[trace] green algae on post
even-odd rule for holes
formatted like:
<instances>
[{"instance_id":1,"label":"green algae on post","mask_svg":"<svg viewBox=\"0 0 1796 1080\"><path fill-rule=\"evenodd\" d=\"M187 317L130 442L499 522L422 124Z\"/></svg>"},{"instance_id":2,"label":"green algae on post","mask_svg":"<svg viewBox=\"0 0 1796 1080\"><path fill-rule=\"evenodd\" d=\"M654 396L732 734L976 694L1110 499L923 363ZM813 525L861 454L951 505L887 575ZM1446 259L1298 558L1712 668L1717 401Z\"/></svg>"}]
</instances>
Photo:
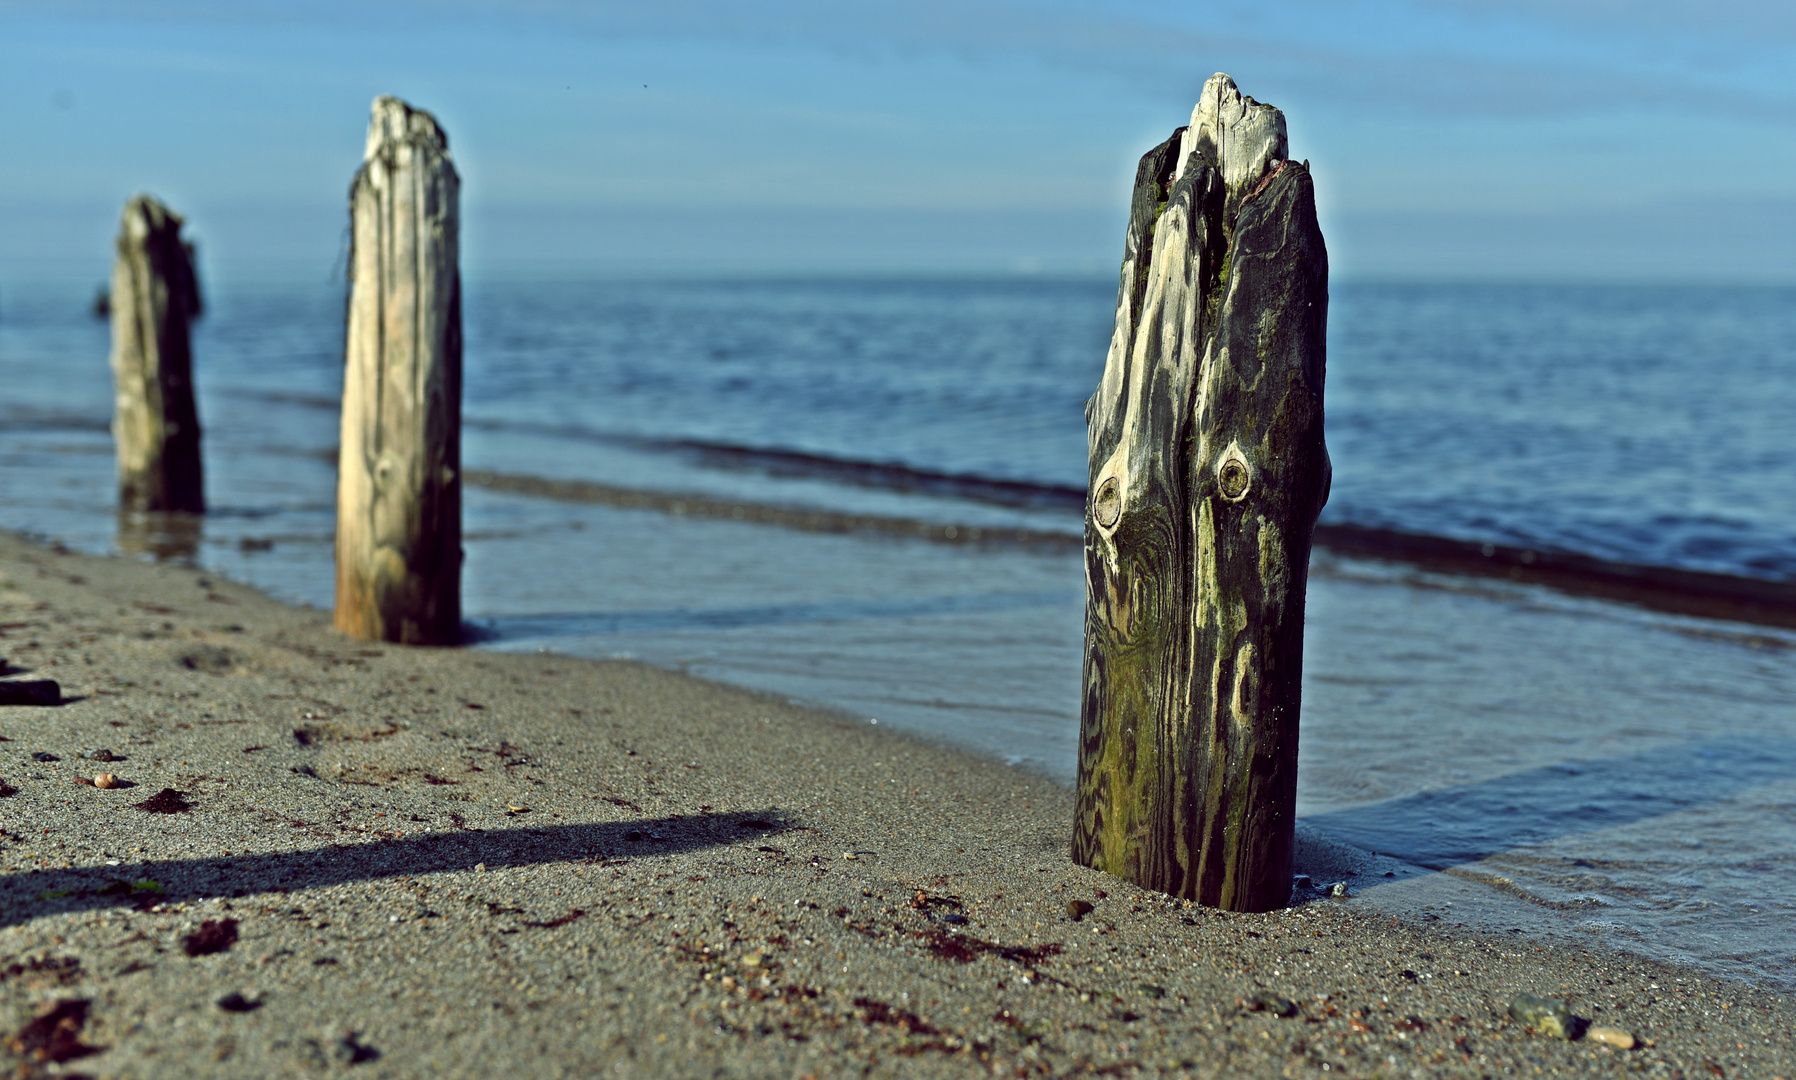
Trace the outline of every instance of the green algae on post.
<instances>
[{"instance_id":1,"label":"green algae on post","mask_svg":"<svg viewBox=\"0 0 1796 1080\"><path fill-rule=\"evenodd\" d=\"M1073 858L1143 886L1230 910L1263 911L1286 905L1291 889L1304 600L1312 532L1329 487L1330 467L1322 434L1328 265L1307 164L1287 160L1284 116L1242 94L1227 75L1210 78L1190 122L1140 160L1127 230L1115 326L1102 381L1087 407L1090 465L1086 526L1087 618Z\"/></svg>"}]
</instances>

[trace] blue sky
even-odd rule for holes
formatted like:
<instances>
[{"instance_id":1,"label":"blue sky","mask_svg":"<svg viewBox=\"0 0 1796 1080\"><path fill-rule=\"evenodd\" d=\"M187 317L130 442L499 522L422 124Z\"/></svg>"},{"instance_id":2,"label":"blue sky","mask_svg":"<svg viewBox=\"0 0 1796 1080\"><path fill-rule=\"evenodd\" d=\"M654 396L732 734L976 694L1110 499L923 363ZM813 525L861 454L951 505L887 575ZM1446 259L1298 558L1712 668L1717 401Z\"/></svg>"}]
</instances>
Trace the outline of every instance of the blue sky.
<instances>
[{"instance_id":1,"label":"blue sky","mask_svg":"<svg viewBox=\"0 0 1796 1080\"><path fill-rule=\"evenodd\" d=\"M370 98L389 91L439 115L464 178L466 267L471 275L799 272L1114 272L1133 161L1185 119L1203 79L1218 69L1287 113L1293 155L1311 160L1337 277L1796 281L1796 4L1751 0L1702 6L1653 0L1365 0L1183 3L968 0L892 4L778 0L732 3L486 2L0 2L0 286L35 276L103 277L118 207L134 190L154 191L188 216L211 274L327 276L342 244L345 188L358 160Z\"/></svg>"}]
</instances>

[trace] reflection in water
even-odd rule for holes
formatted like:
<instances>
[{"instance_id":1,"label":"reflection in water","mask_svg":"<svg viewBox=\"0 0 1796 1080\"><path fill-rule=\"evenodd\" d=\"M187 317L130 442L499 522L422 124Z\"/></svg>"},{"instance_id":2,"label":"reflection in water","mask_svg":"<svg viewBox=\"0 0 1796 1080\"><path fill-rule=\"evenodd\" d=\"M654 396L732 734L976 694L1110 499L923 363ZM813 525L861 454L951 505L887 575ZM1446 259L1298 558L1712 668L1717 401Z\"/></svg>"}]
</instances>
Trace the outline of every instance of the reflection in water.
<instances>
[{"instance_id":1,"label":"reflection in water","mask_svg":"<svg viewBox=\"0 0 1796 1080\"><path fill-rule=\"evenodd\" d=\"M203 530L203 515L182 512L152 512L121 509L118 514L117 547L122 553L133 556L150 556L158 562L169 562L185 565L195 565Z\"/></svg>"}]
</instances>

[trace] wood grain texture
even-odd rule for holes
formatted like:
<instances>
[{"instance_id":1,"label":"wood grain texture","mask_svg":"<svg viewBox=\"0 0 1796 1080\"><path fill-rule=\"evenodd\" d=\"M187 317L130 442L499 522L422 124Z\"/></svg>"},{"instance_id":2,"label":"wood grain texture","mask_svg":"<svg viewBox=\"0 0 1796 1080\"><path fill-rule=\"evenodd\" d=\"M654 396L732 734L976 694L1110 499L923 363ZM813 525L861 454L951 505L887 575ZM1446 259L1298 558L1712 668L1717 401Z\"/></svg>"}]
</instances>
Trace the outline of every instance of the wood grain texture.
<instances>
[{"instance_id":1,"label":"wood grain texture","mask_svg":"<svg viewBox=\"0 0 1796 1080\"><path fill-rule=\"evenodd\" d=\"M1124 253L1115 327L1102 382L1088 406L1091 469L1086 524L1087 611L1084 681L1073 853L1075 860L1152 888L1234 910L1269 910L1290 896L1304 601L1311 536L1331 476L1322 431L1328 265L1307 166L1286 160L1283 115L1240 94L1225 74L1210 79L1189 125L1143 157L1138 170Z\"/></svg>"},{"instance_id":2,"label":"wood grain texture","mask_svg":"<svg viewBox=\"0 0 1796 1080\"><path fill-rule=\"evenodd\" d=\"M152 197L137 194L124 205L115 251L110 302L112 341L110 361L115 383L114 433L121 509L132 512L200 512L204 510L201 434L193 388L190 323L202 310L192 247L179 235L184 220Z\"/></svg>"},{"instance_id":3,"label":"wood grain texture","mask_svg":"<svg viewBox=\"0 0 1796 1080\"><path fill-rule=\"evenodd\" d=\"M449 156L447 138L431 115L386 95L375 100L363 164L355 176L350 195L352 243L339 471L335 623L342 631L371 640L444 645L460 642L461 488L459 449L462 372L461 298L458 265L458 176Z\"/></svg>"}]
</instances>

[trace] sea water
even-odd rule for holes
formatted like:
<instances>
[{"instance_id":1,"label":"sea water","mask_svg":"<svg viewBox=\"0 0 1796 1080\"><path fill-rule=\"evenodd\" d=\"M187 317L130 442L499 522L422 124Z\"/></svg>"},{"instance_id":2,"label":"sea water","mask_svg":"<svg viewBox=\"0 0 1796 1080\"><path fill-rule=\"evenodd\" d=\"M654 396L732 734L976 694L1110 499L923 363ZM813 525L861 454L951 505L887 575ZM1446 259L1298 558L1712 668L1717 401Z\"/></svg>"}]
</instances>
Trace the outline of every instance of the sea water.
<instances>
[{"instance_id":1,"label":"sea water","mask_svg":"<svg viewBox=\"0 0 1796 1080\"><path fill-rule=\"evenodd\" d=\"M863 520L1022 529L1045 540L1027 546L933 542L893 529L827 532L527 494L489 481L466 488L465 611L485 647L634 658L821 704L1070 781L1076 740L1083 597L1078 539L1085 470L1083 406L1102 368L1115 290L1109 281L476 282L468 286L464 460L470 476L545 477L707 498L717 505L804 507ZM1474 920L1582 936L1760 981L1796 983L1796 709L1796 636L1318 554L1309 590L1299 808L1305 832L1402 859L1402 875L1351 882L1363 904L1480 912ZM1336 284L1331 304L1327 431L1336 477L1325 519L1775 580L1796 576L1796 498L1785 418L1796 413L1796 290ZM301 603L329 607L342 286L223 284L194 333L211 512L197 524L122 519L115 513L106 324L89 316L82 291L21 287L0 296L0 524L89 550L191 560Z\"/></svg>"}]
</instances>

